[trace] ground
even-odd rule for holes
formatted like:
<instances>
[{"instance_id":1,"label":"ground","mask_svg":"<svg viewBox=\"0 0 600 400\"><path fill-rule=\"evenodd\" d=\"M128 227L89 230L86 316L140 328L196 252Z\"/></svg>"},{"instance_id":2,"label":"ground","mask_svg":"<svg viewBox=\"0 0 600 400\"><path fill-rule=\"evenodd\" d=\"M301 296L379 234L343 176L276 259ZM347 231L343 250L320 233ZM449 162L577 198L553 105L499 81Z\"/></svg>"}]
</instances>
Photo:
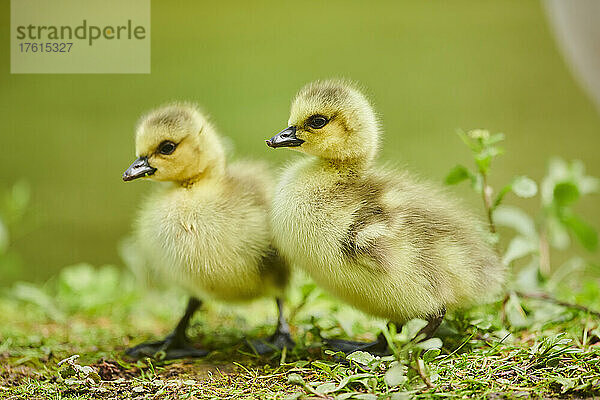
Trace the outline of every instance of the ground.
<instances>
[{"instance_id":1,"label":"ground","mask_svg":"<svg viewBox=\"0 0 600 400\"><path fill-rule=\"evenodd\" d=\"M600 395L600 339L599 318L592 313L533 299L524 299L514 294L493 303L448 315L436 339L417 347L408 340L419 329L421 321L411 321L397 334L393 326L385 333L394 347L394 356L374 357L366 353L355 353L347 358L322 348L322 337L351 337L366 340L373 339L385 324L339 304L304 279L296 283L290 294L288 311L298 345L295 349L262 357L254 355L244 340L268 335L275 323L275 306L267 299L247 305L229 306L210 302L196 317L189 332L197 344L212 351L205 359L164 362L146 359L135 362L124 357L123 350L133 344L163 335L174 325L185 304L185 295L172 290L140 288L130 274L111 267L95 268L82 265L68 268L58 277L42 286L19 284L0 295L0 398L21 399L79 399L102 398L129 399L288 399L307 398L330 399L479 398L585 398ZM598 298L597 285L591 284L574 300L585 301Z\"/></svg>"}]
</instances>

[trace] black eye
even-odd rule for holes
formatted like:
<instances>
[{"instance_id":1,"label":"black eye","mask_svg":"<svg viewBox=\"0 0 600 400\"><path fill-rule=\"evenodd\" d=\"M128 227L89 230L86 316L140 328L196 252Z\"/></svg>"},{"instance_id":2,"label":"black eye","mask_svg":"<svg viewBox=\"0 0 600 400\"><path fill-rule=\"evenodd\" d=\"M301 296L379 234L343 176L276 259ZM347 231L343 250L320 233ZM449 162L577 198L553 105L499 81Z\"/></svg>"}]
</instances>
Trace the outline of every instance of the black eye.
<instances>
[{"instance_id":1,"label":"black eye","mask_svg":"<svg viewBox=\"0 0 600 400\"><path fill-rule=\"evenodd\" d=\"M172 154L175 150L177 145L174 143L170 141L165 141L160 144L158 149L159 153L164 155L168 155Z\"/></svg>"},{"instance_id":2,"label":"black eye","mask_svg":"<svg viewBox=\"0 0 600 400\"><path fill-rule=\"evenodd\" d=\"M319 115L314 115L309 118L309 119L307 123L309 127L313 128L314 129L318 129L322 128L329 122L327 118L325 116Z\"/></svg>"}]
</instances>

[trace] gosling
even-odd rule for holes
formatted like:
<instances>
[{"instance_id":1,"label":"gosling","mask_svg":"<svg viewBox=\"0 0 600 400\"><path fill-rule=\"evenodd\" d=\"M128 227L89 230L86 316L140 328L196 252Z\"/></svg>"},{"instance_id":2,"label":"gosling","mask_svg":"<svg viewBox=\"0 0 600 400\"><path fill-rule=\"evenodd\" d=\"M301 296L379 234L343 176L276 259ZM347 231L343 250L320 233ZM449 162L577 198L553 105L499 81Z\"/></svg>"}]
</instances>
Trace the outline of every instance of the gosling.
<instances>
[{"instance_id":1,"label":"gosling","mask_svg":"<svg viewBox=\"0 0 600 400\"><path fill-rule=\"evenodd\" d=\"M223 147L214 127L195 106L186 104L170 104L150 112L141 118L136 131L136 159L123 174L123 181L145 178L166 183L142 203L135 229L136 242L152 273L177 283L191 294L185 313L172 333L163 340L142 344L127 350L127 354L136 358L159 355L166 359L204 356L208 351L191 346L186 331L193 314L202 304L201 299L206 297L231 302L250 300L262 296L275 296L279 315L277 329L269 342L254 342L255 349L261 354L273 347L293 347L288 325L284 317L281 297L288 280L289 269L272 244L268 212L272 190L267 170L262 164L243 162L227 166Z\"/></svg>"},{"instance_id":2,"label":"gosling","mask_svg":"<svg viewBox=\"0 0 600 400\"><path fill-rule=\"evenodd\" d=\"M436 186L422 182L409 174L377 167L375 161L381 130L373 108L363 94L352 83L337 80L312 82L301 89L292 103L288 127L267 141L271 148L288 147L311 156L290 165L284 170L275 193L271 214L271 223L277 246L290 263L300 266L322 287L349 304L369 314L399 324L414 318L426 319L428 323L417 336L422 339L431 337L439 326L447 310L465 306L492 296L501 289L504 277L504 267L485 237L485 230L478 220ZM349 352L359 349L373 351L387 348L384 337L380 335L376 342L368 344L337 340L328 342L332 347Z\"/></svg>"}]
</instances>

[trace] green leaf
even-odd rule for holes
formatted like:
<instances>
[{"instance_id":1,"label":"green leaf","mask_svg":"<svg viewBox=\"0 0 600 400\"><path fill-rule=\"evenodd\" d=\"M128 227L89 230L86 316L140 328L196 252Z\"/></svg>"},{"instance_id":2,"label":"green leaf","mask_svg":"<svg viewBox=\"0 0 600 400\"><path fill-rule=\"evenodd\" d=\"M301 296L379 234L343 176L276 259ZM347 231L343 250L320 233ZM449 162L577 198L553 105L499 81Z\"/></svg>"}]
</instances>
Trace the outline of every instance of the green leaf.
<instances>
[{"instance_id":1,"label":"green leaf","mask_svg":"<svg viewBox=\"0 0 600 400\"><path fill-rule=\"evenodd\" d=\"M12 292L15 298L35 304L43 310L52 320L60 322L65 321L66 317L64 313L58 308L56 303L53 298L44 292L44 291L32 284L23 282L19 282L15 284Z\"/></svg>"},{"instance_id":2,"label":"green leaf","mask_svg":"<svg viewBox=\"0 0 600 400\"><path fill-rule=\"evenodd\" d=\"M527 326L528 324L527 318L522 308L520 303L520 299L515 295L511 295L505 305L505 310L507 319L511 326L518 328Z\"/></svg>"},{"instance_id":3,"label":"green leaf","mask_svg":"<svg viewBox=\"0 0 600 400\"><path fill-rule=\"evenodd\" d=\"M413 394L410 392L395 392L391 394L390 400L409 400L414 398L414 394Z\"/></svg>"},{"instance_id":4,"label":"green leaf","mask_svg":"<svg viewBox=\"0 0 600 400\"><path fill-rule=\"evenodd\" d=\"M526 176L519 176L513 179L512 186L512 191L518 196L524 198L528 198L532 197L536 195L538 190L536 182Z\"/></svg>"},{"instance_id":5,"label":"green leaf","mask_svg":"<svg viewBox=\"0 0 600 400\"><path fill-rule=\"evenodd\" d=\"M461 165L456 165L448 174L445 179L445 183L448 185L454 185L459 183L470 178L471 178L471 174L467 168Z\"/></svg>"},{"instance_id":6,"label":"green leaf","mask_svg":"<svg viewBox=\"0 0 600 400\"><path fill-rule=\"evenodd\" d=\"M494 202L493 205L492 209L494 209L500 205L502 201L506 194L510 192L512 188L512 184L508 184L503 187L498 193Z\"/></svg>"},{"instance_id":7,"label":"green leaf","mask_svg":"<svg viewBox=\"0 0 600 400\"><path fill-rule=\"evenodd\" d=\"M566 250L570 246L571 242L569 234L567 228L564 224L564 222L559 220L555 215L551 215L547 220L547 230L549 243L555 248L562 250Z\"/></svg>"},{"instance_id":8,"label":"green leaf","mask_svg":"<svg viewBox=\"0 0 600 400\"><path fill-rule=\"evenodd\" d=\"M600 189L600 179L590 176L585 176L580 179L578 184L581 194L586 194L597 193Z\"/></svg>"},{"instance_id":9,"label":"green leaf","mask_svg":"<svg viewBox=\"0 0 600 400\"><path fill-rule=\"evenodd\" d=\"M288 383L298 385L305 385L305 381L304 380L299 374L293 373L288 375Z\"/></svg>"},{"instance_id":10,"label":"green leaf","mask_svg":"<svg viewBox=\"0 0 600 400\"><path fill-rule=\"evenodd\" d=\"M367 352L361 351L355 351L347 356L346 359L350 361L354 361L358 363L363 365L367 365L375 359L375 357L371 354Z\"/></svg>"},{"instance_id":11,"label":"green leaf","mask_svg":"<svg viewBox=\"0 0 600 400\"><path fill-rule=\"evenodd\" d=\"M528 198L532 197L536 195L538 190L537 184L531 179L525 176L517 176L508 184L501 189L496 197L493 207L498 207L501 203L506 194L511 191L520 197L524 198Z\"/></svg>"},{"instance_id":12,"label":"green leaf","mask_svg":"<svg viewBox=\"0 0 600 400\"><path fill-rule=\"evenodd\" d=\"M332 371L330 366L322 362L318 361L314 361L313 360L312 365L324 371L329 374L332 374Z\"/></svg>"},{"instance_id":13,"label":"green leaf","mask_svg":"<svg viewBox=\"0 0 600 400\"><path fill-rule=\"evenodd\" d=\"M435 337L424 341L417 343L417 347L418 347L425 350L433 349L437 349L441 348L443 344L441 340L441 339Z\"/></svg>"},{"instance_id":14,"label":"green leaf","mask_svg":"<svg viewBox=\"0 0 600 400\"><path fill-rule=\"evenodd\" d=\"M475 160L479 170L483 174L488 174L490 165L492 160L499 155L503 154L503 150L498 147L493 146L491 147L486 147L481 151L475 155Z\"/></svg>"},{"instance_id":15,"label":"green leaf","mask_svg":"<svg viewBox=\"0 0 600 400\"><path fill-rule=\"evenodd\" d=\"M570 182L562 182L555 185L553 192L554 203L560 206L566 206L571 204L575 202L580 196L578 187L574 183Z\"/></svg>"},{"instance_id":16,"label":"green leaf","mask_svg":"<svg viewBox=\"0 0 600 400\"><path fill-rule=\"evenodd\" d=\"M405 372L406 368L401 364L396 362L387 370L384 376L384 381L388 386L393 387L403 384L407 381L407 377L405 376Z\"/></svg>"},{"instance_id":17,"label":"green leaf","mask_svg":"<svg viewBox=\"0 0 600 400\"><path fill-rule=\"evenodd\" d=\"M530 291L540 288L539 265L539 261L538 257L533 257L530 263L518 271L514 280L516 287L524 291Z\"/></svg>"},{"instance_id":18,"label":"green leaf","mask_svg":"<svg viewBox=\"0 0 600 400\"><path fill-rule=\"evenodd\" d=\"M464 143L469 147L471 151L475 153L481 151L481 145L474 140L471 139L468 134L467 134L461 130L457 130L457 134Z\"/></svg>"},{"instance_id":19,"label":"green leaf","mask_svg":"<svg viewBox=\"0 0 600 400\"><path fill-rule=\"evenodd\" d=\"M568 378L560 376L553 377L555 382L560 384L561 386L561 392L564 393L573 388L575 385L577 381L576 379Z\"/></svg>"},{"instance_id":20,"label":"green leaf","mask_svg":"<svg viewBox=\"0 0 600 400\"><path fill-rule=\"evenodd\" d=\"M335 383L329 382L328 383L324 383L316 387L315 390L317 393L324 394L330 393L335 391L337 386Z\"/></svg>"},{"instance_id":21,"label":"green leaf","mask_svg":"<svg viewBox=\"0 0 600 400\"><path fill-rule=\"evenodd\" d=\"M513 206L503 205L495 209L493 216L497 226L502 226L509 227L513 229L523 236L533 241L537 241L538 237L534 221L530 216L521 209Z\"/></svg>"},{"instance_id":22,"label":"green leaf","mask_svg":"<svg viewBox=\"0 0 600 400\"><path fill-rule=\"evenodd\" d=\"M429 348L423 355L423 360L426 362L430 362L434 360L441 352L440 348Z\"/></svg>"},{"instance_id":23,"label":"green leaf","mask_svg":"<svg viewBox=\"0 0 600 400\"><path fill-rule=\"evenodd\" d=\"M587 250L592 251L596 250L598 246L598 235L596 231L593 227L583 220L576 215L572 214L568 216L563 218L563 223L570 229L580 242Z\"/></svg>"},{"instance_id":24,"label":"green leaf","mask_svg":"<svg viewBox=\"0 0 600 400\"><path fill-rule=\"evenodd\" d=\"M355 395L359 393L357 392L344 392L346 393L342 393L335 396L335 400L344 400L352 398L354 398Z\"/></svg>"},{"instance_id":25,"label":"green leaf","mask_svg":"<svg viewBox=\"0 0 600 400\"><path fill-rule=\"evenodd\" d=\"M363 400L377 400L378 398L378 396L374 394L367 393L365 394L358 394L353 397L354 399Z\"/></svg>"},{"instance_id":26,"label":"green leaf","mask_svg":"<svg viewBox=\"0 0 600 400\"><path fill-rule=\"evenodd\" d=\"M362 373L358 374L356 374L348 376L342 379L342 380L339 384L336 389L336 391L338 391L345 387L348 383L356 381L361 379L368 378L372 376L372 374Z\"/></svg>"},{"instance_id":27,"label":"green leaf","mask_svg":"<svg viewBox=\"0 0 600 400\"><path fill-rule=\"evenodd\" d=\"M502 133L497 133L489 136L489 138L485 140L485 144L486 146L490 146L498 143L504 140L505 139L505 135Z\"/></svg>"},{"instance_id":28,"label":"green leaf","mask_svg":"<svg viewBox=\"0 0 600 400\"><path fill-rule=\"evenodd\" d=\"M488 174L492 158L490 155L484 153L480 153L475 156L475 161L477 166L480 173L486 175Z\"/></svg>"},{"instance_id":29,"label":"green leaf","mask_svg":"<svg viewBox=\"0 0 600 400\"><path fill-rule=\"evenodd\" d=\"M536 242L522 236L517 236L510 242L507 250L503 258L504 265L509 265L512 261L521 258L538 251L538 245Z\"/></svg>"},{"instance_id":30,"label":"green leaf","mask_svg":"<svg viewBox=\"0 0 600 400\"><path fill-rule=\"evenodd\" d=\"M472 139L482 143L486 143L490 138L490 134L488 130L484 129L474 129L472 130L471 130L467 133L468 137Z\"/></svg>"},{"instance_id":31,"label":"green leaf","mask_svg":"<svg viewBox=\"0 0 600 400\"><path fill-rule=\"evenodd\" d=\"M427 325L427 321L420 319L412 319L403 324L400 335L401 342L406 343L415 337L419 331Z\"/></svg>"}]
</instances>

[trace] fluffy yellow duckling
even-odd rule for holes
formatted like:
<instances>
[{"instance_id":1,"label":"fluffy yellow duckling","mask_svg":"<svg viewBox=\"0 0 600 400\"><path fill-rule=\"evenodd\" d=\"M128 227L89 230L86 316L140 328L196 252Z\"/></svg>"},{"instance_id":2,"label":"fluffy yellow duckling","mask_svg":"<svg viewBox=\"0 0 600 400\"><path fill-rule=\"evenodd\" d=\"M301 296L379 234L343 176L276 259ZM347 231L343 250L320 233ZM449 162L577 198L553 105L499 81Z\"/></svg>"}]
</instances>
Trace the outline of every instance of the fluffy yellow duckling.
<instances>
[{"instance_id":1,"label":"fluffy yellow duckling","mask_svg":"<svg viewBox=\"0 0 600 400\"><path fill-rule=\"evenodd\" d=\"M420 181L409 174L380 168L374 164L381 130L372 106L357 88L345 81L329 80L310 83L300 90L292 103L288 127L266 142L271 148L290 147L311 156L288 166L283 173L275 194L271 214L272 229L278 248L290 262L306 270L318 284L336 296L366 313L398 323L417 317L430 321L421 333L430 338L441 322L446 310L468 305L497 293L503 283L504 269L498 257L484 238L484 229L475 217L437 187ZM367 346L345 341L330 341L333 346L345 351L380 348L383 344L381 334L379 341Z\"/></svg>"},{"instance_id":2,"label":"fluffy yellow duckling","mask_svg":"<svg viewBox=\"0 0 600 400\"><path fill-rule=\"evenodd\" d=\"M136 241L153 272L178 283L192 294L185 314L173 332L162 341L142 344L128 350L128 354L137 357L152 355L164 350L167 358L203 356L207 352L190 346L186 334L186 329L193 314L201 305L199 298L209 297L226 301L243 301L262 296L276 296L279 313L278 326L271 343L279 347L293 345L282 311L281 295L288 279L288 267L272 245L268 209L271 199L270 177L264 165L246 162L226 166L224 151L214 127L195 106L184 104L171 104L150 112L140 120L136 134L136 159L123 175L125 182L143 177L167 183L143 203L135 229ZM269 346L264 346L258 351L266 351Z\"/></svg>"}]
</instances>

